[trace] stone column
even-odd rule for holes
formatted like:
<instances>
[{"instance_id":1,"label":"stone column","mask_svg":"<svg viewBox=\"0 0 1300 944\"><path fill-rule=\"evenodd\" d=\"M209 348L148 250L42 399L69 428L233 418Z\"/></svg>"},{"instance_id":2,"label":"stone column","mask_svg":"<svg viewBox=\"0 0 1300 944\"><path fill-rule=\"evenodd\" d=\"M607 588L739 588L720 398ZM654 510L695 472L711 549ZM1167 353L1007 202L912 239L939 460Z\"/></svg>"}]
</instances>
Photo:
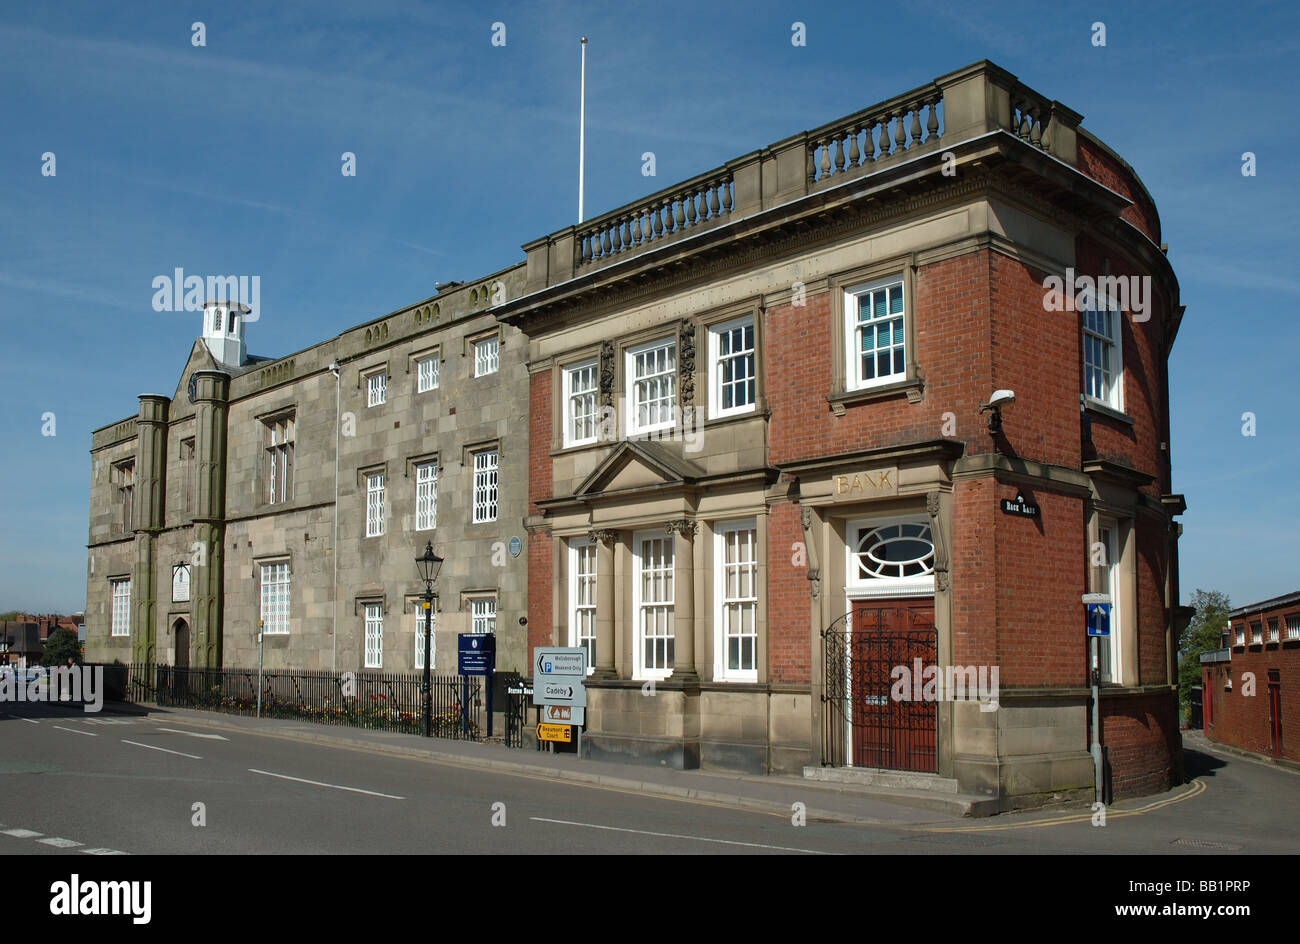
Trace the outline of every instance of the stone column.
<instances>
[{"instance_id":1,"label":"stone column","mask_svg":"<svg viewBox=\"0 0 1300 944\"><path fill-rule=\"evenodd\" d=\"M153 664L156 658L157 612L155 564L154 557L156 536L163 526L167 421L170 398L154 395L141 395L137 422L137 450L135 458L135 480L131 521L128 526L135 532L134 557L131 582L132 604L131 622L132 658L136 663Z\"/></svg>"},{"instance_id":2,"label":"stone column","mask_svg":"<svg viewBox=\"0 0 1300 944\"><path fill-rule=\"evenodd\" d=\"M698 683L699 678L695 662L694 593L694 537L698 527L694 520L682 518L667 523L665 531L674 535L673 543L674 547L674 653L673 680Z\"/></svg>"},{"instance_id":3,"label":"stone column","mask_svg":"<svg viewBox=\"0 0 1300 944\"><path fill-rule=\"evenodd\" d=\"M197 490L194 521L194 544L191 563L193 668L220 668L222 663L222 641L224 494L226 466L227 418L230 375L219 371L198 371L195 376Z\"/></svg>"},{"instance_id":4,"label":"stone column","mask_svg":"<svg viewBox=\"0 0 1300 944\"><path fill-rule=\"evenodd\" d=\"M601 529L589 531L588 537L596 545L597 553L596 567L597 573L595 667L593 678L615 678L617 673L615 669L615 584L613 547L617 538L617 531Z\"/></svg>"}]
</instances>

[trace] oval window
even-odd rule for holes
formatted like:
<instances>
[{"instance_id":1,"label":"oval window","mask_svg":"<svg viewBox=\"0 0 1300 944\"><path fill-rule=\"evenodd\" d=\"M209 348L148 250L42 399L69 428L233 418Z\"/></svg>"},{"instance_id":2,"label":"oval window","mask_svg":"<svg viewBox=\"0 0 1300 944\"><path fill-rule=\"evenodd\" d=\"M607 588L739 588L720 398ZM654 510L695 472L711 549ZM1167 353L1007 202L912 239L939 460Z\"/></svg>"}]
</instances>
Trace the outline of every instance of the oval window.
<instances>
[{"instance_id":1,"label":"oval window","mask_svg":"<svg viewBox=\"0 0 1300 944\"><path fill-rule=\"evenodd\" d=\"M861 530L855 550L859 579L890 578L925 576L933 573L934 549L929 525L920 523L901 523Z\"/></svg>"}]
</instances>

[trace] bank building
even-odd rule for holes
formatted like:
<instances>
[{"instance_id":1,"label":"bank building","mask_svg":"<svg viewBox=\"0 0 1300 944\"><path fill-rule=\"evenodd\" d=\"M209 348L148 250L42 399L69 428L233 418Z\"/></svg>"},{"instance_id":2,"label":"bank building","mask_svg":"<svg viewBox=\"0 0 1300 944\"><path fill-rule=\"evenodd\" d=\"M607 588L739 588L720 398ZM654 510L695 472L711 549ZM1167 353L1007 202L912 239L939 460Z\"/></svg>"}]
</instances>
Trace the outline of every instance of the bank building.
<instances>
[{"instance_id":1,"label":"bank building","mask_svg":"<svg viewBox=\"0 0 1300 944\"><path fill-rule=\"evenodd\" d=\"M1082 127L1082 115L984 60L822 126L771 143L605 214L528 241L518 262L278 360L248 358L240 308L212 303L172 396L142 395L137 414L93 433L87 657L196 665L255 666L257 620L265 621L268 664L347 671L415 669L417 584L412 561L427 536L447 562L437 585L435 666L454 672L454 634L480 628L498 633L499 667L528 673L531 646L580 645L590 653L584 753L636 763L779 773L870 784L897 774L924 788L991 798L1004 808L1093 794L1091 682L1083 593L1110 595L1110 632L1100 645L1099 733L1114 797L1162 792L1182 779L1174 646L1190 612L1179 604L1177 545L1184 499L1172 489L1167 361L1183 312L1152 197L1125 159ZM972 684L895 687L900 667ZM188 562L191 590L176 602L173 575ZM518 557L492 550L518 536Z\"/></svg>"}]
</instances>

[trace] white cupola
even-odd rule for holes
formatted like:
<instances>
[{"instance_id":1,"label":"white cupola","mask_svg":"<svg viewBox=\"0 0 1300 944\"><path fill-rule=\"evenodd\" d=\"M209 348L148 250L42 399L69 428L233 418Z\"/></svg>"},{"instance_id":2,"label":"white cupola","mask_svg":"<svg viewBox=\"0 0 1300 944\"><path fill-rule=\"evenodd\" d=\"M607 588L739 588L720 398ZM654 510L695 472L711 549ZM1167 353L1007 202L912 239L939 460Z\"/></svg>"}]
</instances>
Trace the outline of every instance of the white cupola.
<instances>
[{"instance_id":1,"label":"white cupola","mask_svg":"<svg viewBox=\"0 0 1300 944\"><path fill-rule=\"evenodd\" d=\"M223 366L242 367L246 360L246 352L244 335L245 317L252 309L237 300L206 301L203 306L203 330L202 337L213 357Z\"/></svg>"}]
</instances>

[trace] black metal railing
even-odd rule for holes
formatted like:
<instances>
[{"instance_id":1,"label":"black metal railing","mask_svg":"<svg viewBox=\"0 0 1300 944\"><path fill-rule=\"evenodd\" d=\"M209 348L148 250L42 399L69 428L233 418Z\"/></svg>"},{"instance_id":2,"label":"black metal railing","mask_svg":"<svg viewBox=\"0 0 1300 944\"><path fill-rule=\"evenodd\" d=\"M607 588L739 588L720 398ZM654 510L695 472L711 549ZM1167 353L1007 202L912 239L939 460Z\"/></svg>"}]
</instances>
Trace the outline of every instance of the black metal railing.
<instances>
[{"instance_id":1,"label":"black metal railing","mask_svg":"<svg viewBox=\"0 0 1300 944\"><path fill-rule=\"evenodd\" d=\"M261 681L261 713L262 717L299 719L325 724L346 725L414 734L421 732L422 710L421 687L423 673L389 673L263 670ZM258 712L258 669L210 669L134 664L127 667L126 701L252 716ZM431 677L432 735L441 738L479 740L484 734L483 683L480 677L435 676Z\"/></svg>"},{"instance_id":2,"label":"black metal railing","mask_svg":"<svg viewBox=\"0 0 1300 944\"><path fill-rule=\"evenodd\" d=\"M933 667L937 662L937 631L927 615L900 606L858 606L856 621L852 612L838 618L822 632L823 682L823 755L827 764L929 772L937 771L937 704L932 700L917 699L910 688L903 698L894 697L894 669L901 666L911 672L917 663ZM846 745L846 727L850 736Z\"/></svg>"}]
</instances>

